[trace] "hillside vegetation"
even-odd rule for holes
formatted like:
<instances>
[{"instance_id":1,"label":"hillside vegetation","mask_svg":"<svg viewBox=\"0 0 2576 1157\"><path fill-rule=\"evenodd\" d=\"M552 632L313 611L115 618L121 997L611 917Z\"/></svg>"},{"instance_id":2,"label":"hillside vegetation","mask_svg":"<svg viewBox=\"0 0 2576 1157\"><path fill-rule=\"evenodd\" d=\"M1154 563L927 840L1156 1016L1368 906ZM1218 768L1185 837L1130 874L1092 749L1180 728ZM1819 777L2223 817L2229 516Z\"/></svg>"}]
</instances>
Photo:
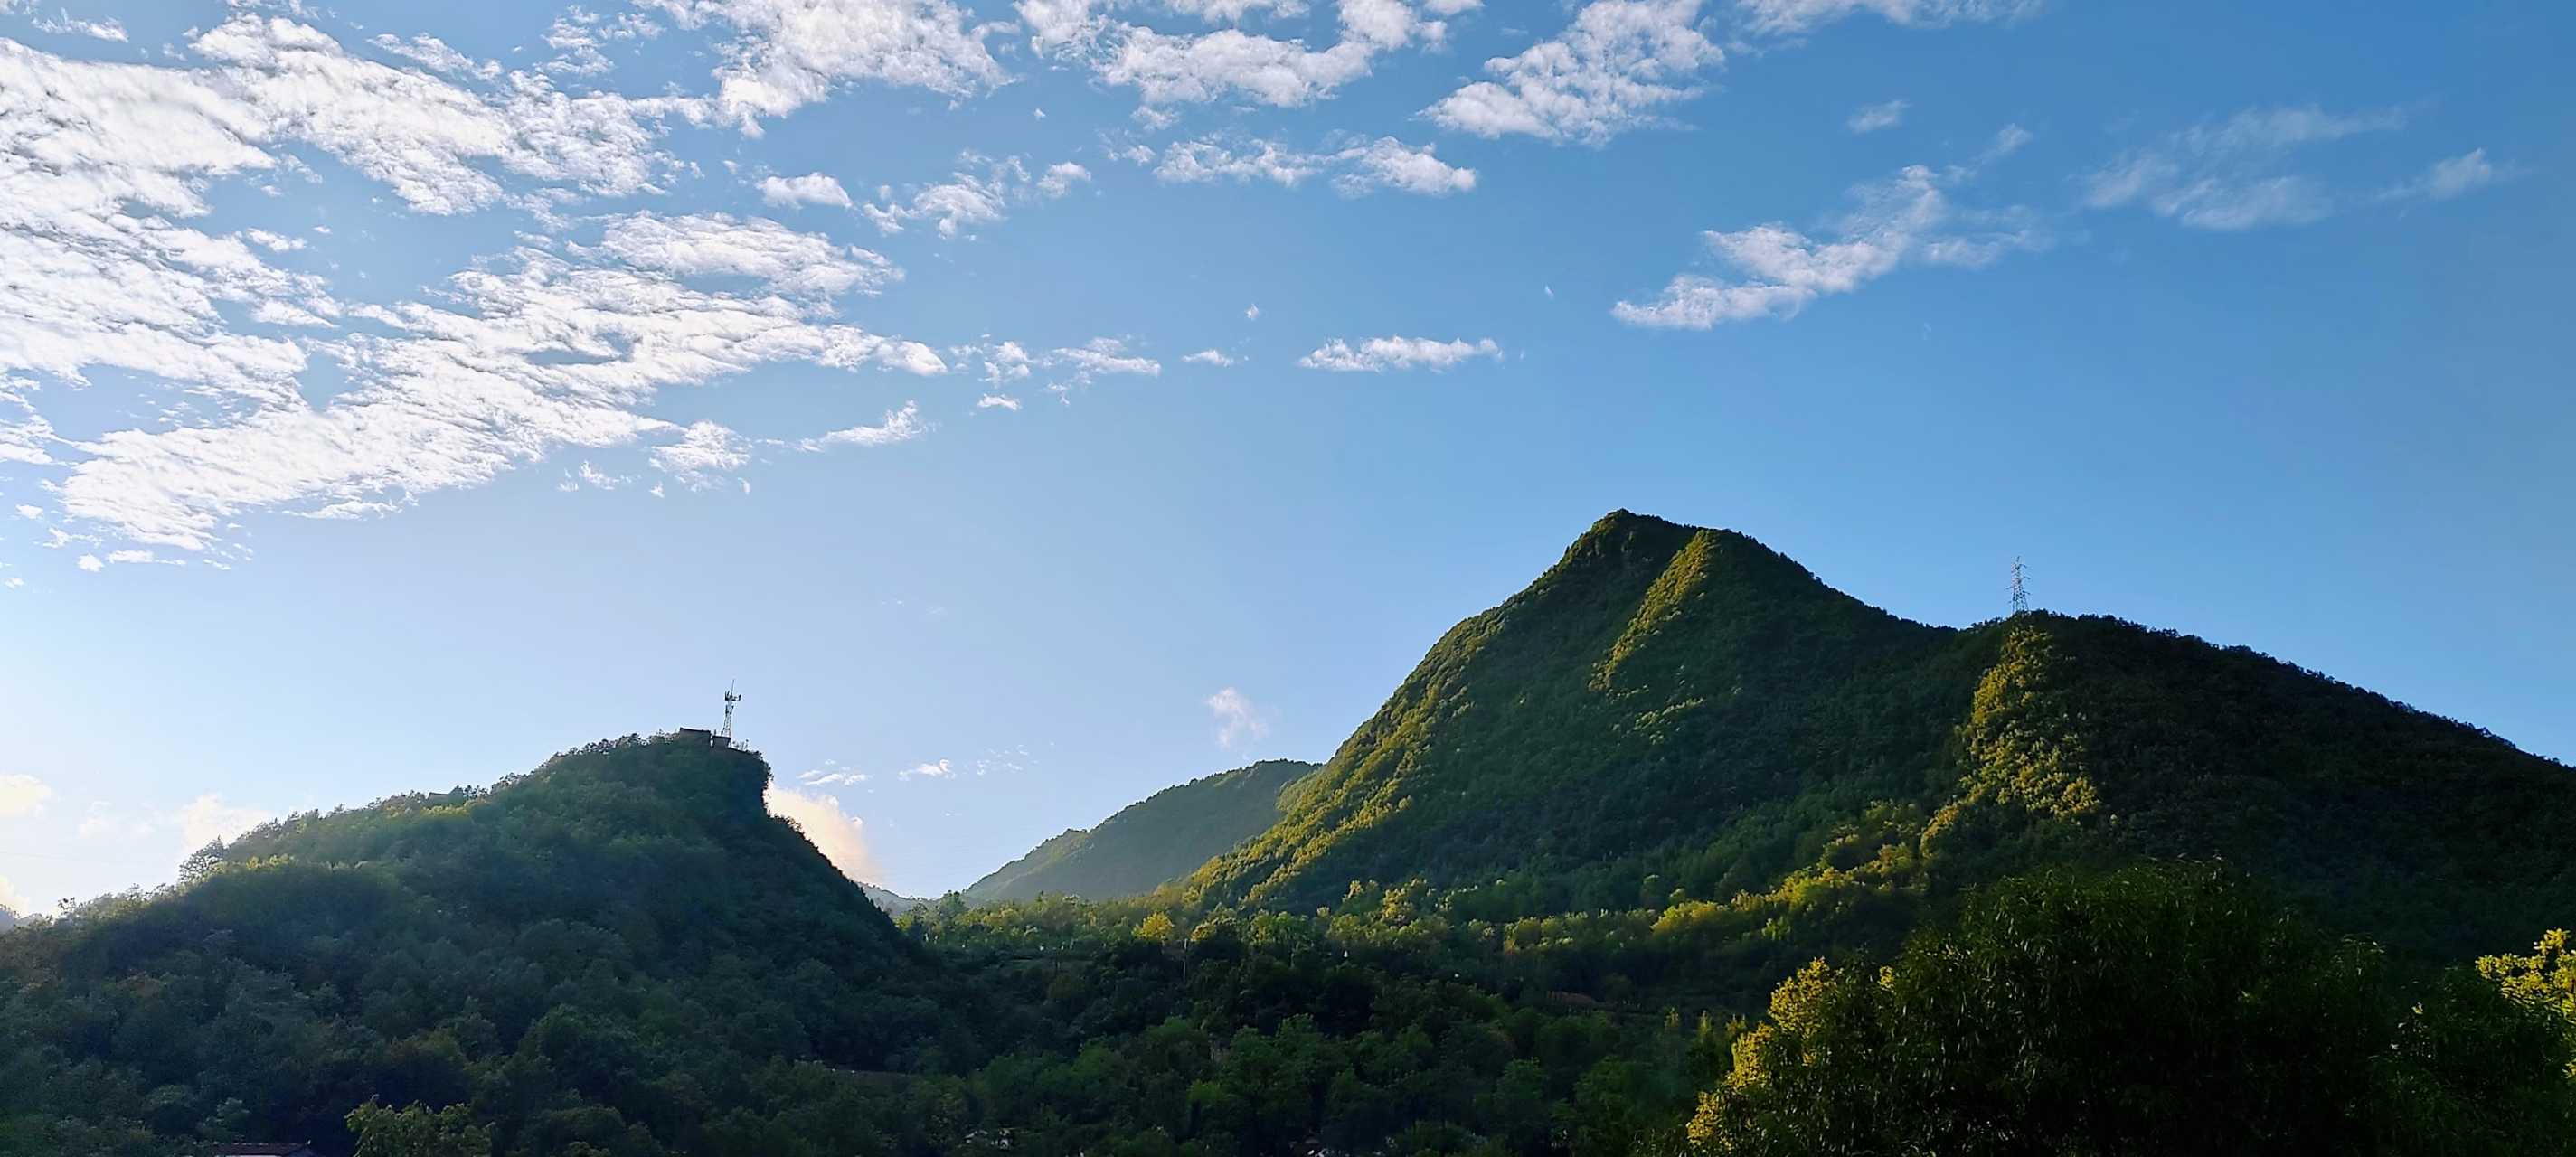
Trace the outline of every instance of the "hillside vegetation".
<instances>
[{"instance_id":1,"label":"hillside vegetation","mask_svg":"<svg viewBox=\"0 0 2576 1157\"><path fill-rule=\"evenodd\" d=\"M1090 829L1067 831L980 879L961 894L970 902L1032 898L1048 892L1091 899L1110 899L1144 894L1178 879L1277 823L1295 786L1317 768L1315 764L1291 760L1268 760L1194 780L1162 791L1124 809Z\"/></svg>"},{"instance_id":2,"label":"hillside vegetation","mask_svg":"<svg viewBox=\"0 0 2576 1157\"><path fill-rule=\"evenodd\" d=\"M1912 624L1859 604L1746 537L1621 513L1601 521L1526 592L1454 629L1326 765L1260 764L1168 791L997 873L988 903L953 895L890 919L760 801L770 770L757 754L666 737L597 743L495 784L281 821L197 855L175 887L103 900L0 934L0 1155L163 1157L224 1141L313 1139L329 1157L623 1157L1540 1155L2566 1154L2576 1150L2576 952L2576 773L2482 733L2256 654L2107 619L2028 614L1957 630Z\"/></svg>"}]
</instances>

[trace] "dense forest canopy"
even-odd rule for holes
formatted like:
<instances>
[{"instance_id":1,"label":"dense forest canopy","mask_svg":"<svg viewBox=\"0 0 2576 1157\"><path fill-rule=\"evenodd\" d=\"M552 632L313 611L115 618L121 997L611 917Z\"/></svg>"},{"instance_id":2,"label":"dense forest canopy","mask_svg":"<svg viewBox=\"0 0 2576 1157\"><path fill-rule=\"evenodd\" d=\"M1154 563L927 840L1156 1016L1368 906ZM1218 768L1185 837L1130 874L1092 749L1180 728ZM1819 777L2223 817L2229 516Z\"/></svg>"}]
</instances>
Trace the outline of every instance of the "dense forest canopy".
<instances>
[{"instance_id":1,"label":"dense forest canopy","mask_svg":"<svg viewBox=\"0 0 2576 1157\"><path fill-rule=\"evenodd\" d=\"M2562 929L2576 923L2576 773L2483 734L2261 656L2110 620L2026 614L1957 631L1910 624L1853 602L1748 538L1613 514L1521 596L1458 627L1326 765L1261 764L1172 790L1017 866L1019 881L1086 881L977 903L954 895L891 919L762 802L770 771L758 754L672 736L600 742L494 784L285 819L193 856L175 887L102 899L0 934L0 1154L162 1155L245 1141L310 1140L331 1157L1010 1154L2552 1153L2576 1139L2576 958Z\"/></svg>"}]
</instances>

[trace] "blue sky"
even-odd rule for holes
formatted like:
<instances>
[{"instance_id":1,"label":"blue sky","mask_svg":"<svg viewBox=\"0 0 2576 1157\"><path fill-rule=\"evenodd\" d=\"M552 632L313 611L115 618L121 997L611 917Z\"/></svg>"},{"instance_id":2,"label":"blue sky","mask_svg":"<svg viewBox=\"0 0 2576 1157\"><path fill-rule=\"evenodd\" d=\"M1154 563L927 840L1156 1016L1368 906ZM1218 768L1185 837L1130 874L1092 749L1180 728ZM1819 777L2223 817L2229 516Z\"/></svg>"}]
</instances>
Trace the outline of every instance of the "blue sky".
<instances>
[{"instance_id":1,"label":"blue sky","mask_svg":"<svg viewBox=\"0 0 2576 1157\"><path fill-rule=\"evenodd\" d=\"M2569 391L2576 205L2576 14L2558 4L2101 4L2064 0L1022 0L657 0L577 6L0 3L0 724L0 904L24 908L168 879L185 850L269 816L496 778L593 738L711 722L728 681L793 813L849 868L909 894L937 893L1165 785L1264 756L1325 757L1447 626L1517 590L1599 514L1622 507L1751 532L1854 595L1919 620L1962 625L2000 613L2010 560L2027 559L2038 601L2239 642L2576 759L2576 400Z\"/></svg>"}]
</instances>

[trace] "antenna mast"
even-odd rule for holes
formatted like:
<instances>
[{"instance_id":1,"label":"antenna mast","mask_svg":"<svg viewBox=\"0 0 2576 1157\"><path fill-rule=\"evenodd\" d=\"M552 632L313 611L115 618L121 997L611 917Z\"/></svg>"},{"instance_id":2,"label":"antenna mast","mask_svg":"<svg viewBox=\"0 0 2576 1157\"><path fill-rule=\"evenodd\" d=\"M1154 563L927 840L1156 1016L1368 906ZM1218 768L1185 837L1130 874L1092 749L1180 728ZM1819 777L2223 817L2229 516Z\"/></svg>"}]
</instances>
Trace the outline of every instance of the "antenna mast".
<instances>
[{"instance_id":1,"label":"antenna mast","mask_svg":"<svg viewBox=\"0 0 2576 1157\"><path fill-rule=\"evenodd\" d=\"M2013 615L2017 617L2029 612L2028 597L2025 584L2026 572L2023 562L2017 556L2011 565L2011 576L2010 595ZM728 718L731 711L728 707Z\"/></svg>"},{"instance_id":2,"label":"antenna mast","mask_svg":"<svg viewBox=\"0 0 2576 1157\"><path fill-rule=\"evenodd\" d=\"M736 705L742 698L730 683L723 699L725 705L723 726L719 735L720 745L730 746L733 736L733 719Z\"/></svg>"}]
</instances>

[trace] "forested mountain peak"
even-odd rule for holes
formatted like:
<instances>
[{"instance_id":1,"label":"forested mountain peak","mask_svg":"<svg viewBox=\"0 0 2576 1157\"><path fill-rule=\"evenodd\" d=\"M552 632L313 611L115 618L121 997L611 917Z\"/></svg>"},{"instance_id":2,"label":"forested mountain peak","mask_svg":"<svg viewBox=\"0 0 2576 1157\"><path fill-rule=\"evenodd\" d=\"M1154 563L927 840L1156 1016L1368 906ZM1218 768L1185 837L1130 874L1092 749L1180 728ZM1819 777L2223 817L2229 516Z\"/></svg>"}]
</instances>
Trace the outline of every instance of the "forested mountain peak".
<instances>
[{"instance_id":1,"label":"forested mountain peak","mask_svg":"<svg viewBox=\"0 0 2576 1157\"><path fill-rule=\"evenodd\" d=\"M2491 736L2263 655L2107 618L2027 613L1958 630L1915 624L1859 603L1746 536L1619 511L1594 524L1531 586L1453 628L1305 786L1277 825L1195 873L1189 887L1204 902L1306 910L1378 887L1421 881L1457 910L1496 920L1571 911L1729 906L1767 938L1805 922L1821 944L1892 937L1913 923L1919 903L2039 865L2223 855L2351 930L2423 959L2454 959L2576 912L2576 772Z\"/></svg>"},{"instance_id":2,"label":"forested mountain peak","mask_svg":"<svg viewBox=\"0 0 2576 1157\"><path fill-rule=\"evenodd\" d=\"M123 1120L152 1134L222 1141L309 1137L345 1153L343 1117L367 1099L438 1105L499 1088L521 1123L494 1140L508 1153L746 1151L780 1105L872 1093L842 1074L974 1056L979 1001L761 800L771 772L760 755L687 738L628 738L589 745L484 789L396 796L361 809L293 815L191 857L179 885L153 894L110 897L0 937L0 1009L22 1065L67 1055L83 1062L0 1107L35 1120ZM109 1152L131 1138L73 1131L31 1152ZM853 1137L913 1127L894 1118L839 1122Z\"/></svg>"}]
</instances>

